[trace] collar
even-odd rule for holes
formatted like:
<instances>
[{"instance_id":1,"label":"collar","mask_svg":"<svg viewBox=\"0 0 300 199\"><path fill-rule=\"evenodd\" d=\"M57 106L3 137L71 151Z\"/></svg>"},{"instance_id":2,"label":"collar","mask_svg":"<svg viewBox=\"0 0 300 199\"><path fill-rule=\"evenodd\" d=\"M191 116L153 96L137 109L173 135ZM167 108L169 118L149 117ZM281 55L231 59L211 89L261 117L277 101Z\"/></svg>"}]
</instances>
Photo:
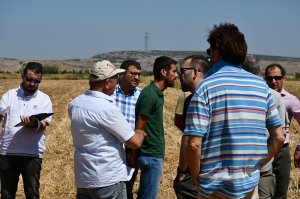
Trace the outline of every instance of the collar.
<instances>
[{"instance_id":1,"label":"collar","mask_svg":"<svg viewBox=\"0 0 300 199\"><path fill-rule=\"evenodd\" d=\"M158 94L156 95L163 96L163 93L154 83L153 81L149 86Z\"/></svg>"},{"instance_id":2,"label":"collar","mask_svg":"<svg viewBox=\"0 0 300 199\"><path fill-rule=\"evenodd\" d=\"M134 95L137 90L136 86L129 94L125 95L121 89L119 82L116 87L116 91L114 92L119 93L125 96L129 96Z\"/></svg>"},{"instance_id":3,"label":"collar","mask_svg":"<svg viewBox=\"0 0 300 199\"><path fill-rule=\"evenodd\" d=\"M102 92L91 90L87 90L85 93L85 95L92 96L92 97L101 98L106 100L112 103L114 103L114 101L112 97L108 95L107 95Z\"/></svg>"},{"instance_id":4,"label":"collar","mask_svg":"<svg viewBox=\"0 0 300 199\"><path fill-rule=\"evenodd\" d=\"M288 93L283 87L280 93L282 97L286 96Z\"/></svg>"},{"instance_id":5,"label":"collar","mask_svg":"<svg viewBox=\"0 0 300 199\"><path fill-rule=\"evenodd\" d=\"M205 76L205 78L210 76L217 72L222 71L237 70L237 69L240 70L241 68L241 66L240 65L236 65L226 61L222 60L220 60L220 61L214 64L207 72Z\"/></svg>"}]
</instances>

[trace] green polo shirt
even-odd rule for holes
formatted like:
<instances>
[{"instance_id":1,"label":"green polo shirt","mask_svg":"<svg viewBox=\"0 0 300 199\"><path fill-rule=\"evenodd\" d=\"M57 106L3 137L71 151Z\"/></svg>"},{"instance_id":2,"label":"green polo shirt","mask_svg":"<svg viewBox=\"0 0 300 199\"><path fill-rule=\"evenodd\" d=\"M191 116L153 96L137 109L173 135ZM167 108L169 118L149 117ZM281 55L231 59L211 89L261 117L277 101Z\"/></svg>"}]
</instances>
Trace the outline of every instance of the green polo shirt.
<instances>
[{"instance_id":1,"label":"green polo shirt","mask_svg":"<svg viewBox=\"0 0 300 199\"><path fill-rule=\"evenodd\" d=\"M148 137L143 143L140 149L139 155L154 157L160 158L164 158L165 146L164 132L163 123L163 115L164 95L153 82L151 84L144 88L141 93L137 101L135 110L136 118L138 118L138 115L143 115L148 118L148 122L146 126L145 131L147 133Z\"/></svg>"}]
</instances>

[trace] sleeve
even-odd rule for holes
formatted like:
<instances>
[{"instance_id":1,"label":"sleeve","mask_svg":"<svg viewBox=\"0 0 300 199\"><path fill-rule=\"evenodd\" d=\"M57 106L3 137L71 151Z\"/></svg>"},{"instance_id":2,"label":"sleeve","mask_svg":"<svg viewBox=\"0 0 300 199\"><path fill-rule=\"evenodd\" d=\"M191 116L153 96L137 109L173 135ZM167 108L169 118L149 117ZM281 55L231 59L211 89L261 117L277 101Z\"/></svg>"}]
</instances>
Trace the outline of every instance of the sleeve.
<instances>
[{"instance_id":1,"label":"sleeve","mask_svg":"<svg viewBox=\"0 0 300 199\"><path fill-rule=\"evenodd\" d=\"M120 142L125 142L129 140L134 134L135 133L132 129L130 125L127 121L124 116L121 112L116 106L115 108L106 110L106 115L105 119L104 117L101 118L105 129L115 136Z\"/></svg>"},{"instance_id":2,"label":"sleeve","mask_svg":"<svg viewBox=\"0 0 300 199\"><path fill-rule=\"evenodd\" d=\"M268 128L275 127L281 125L282 125L282 123L278 112L274 98L271 93L269 88L267 88L267 98L266 105L267 103L266 123L266 127Z\"/></svg>"},{"instance_id":3,"label":"sleeve","mask_svg":"<svg viewBox=\"0 0 300 199\"><path fill-rule=\"evenodd\" d=\"M51 113L53 112L51 99L50 98L48 95L46 95L44 100L43 100L44 102L41 109L41 112ZM45 121L49 124L51 123L52 117L52 116L48 117L43 120Z\"/></svg>"},{"instance_id":4,"label":"sleeve","mask_svg":"<svg viewBox=\"0 0 300 199\"><path fill-rule=\"evenodd\" d=\"M295 96L292 96L292 100L291 98L292 104L291 109L291 113L293 116L297 121L300 126L300 103L299 99Z\"/></svg>"},{"instance_id":5,"label":"sleeve","mask_svg":"<svg viewBox=\"0 0 300 199\"><path fill-rule=\"evenodd\" d=\"M136 117L139 115L143 115L149 118L152 112L152 109L156 107L155 106L156 101L153 95L143 95L143 93L139 96L138 103L139 109L136 115Z\"/></svg>"},{"instance_id":6,"label":"sleeve","mask_svg":"<svg viewBox=\"0 0 300 199\"><path fill-rule=\"evenodd\" d=\"M283 99L279 93L275 91L272 91L275 93L272 93L277 105L277 109L281 120L282 121L282 125L284 128L288 128L289 124L289 121L286 108L285 104Z\"/></svg>"},{"instance_id":7,"label":"sleeve","mask_svg":"<svg viewBox=\"0 0 300 199\"><path fill-rule=\"evenodd\" d=\"M175 114L182 115L183 115L184 111L184 104L186 96L185 92L181 92L181 93L177 101L175 112Z\"/></svg>"},{"instance_id":8,"label":"sleeve","mask_svg":"<svg viewBox=\"0 0 300 199\"><path fill-rule=\"evenodd\" d=\"M203 137L205 133L209 132L208 131L210 117L209 110L209 106L207 102L203 99L196 93L195 93L192 98L187 110L186 117L184 133L184 135L193 135Z\"/></svg>"},{"instance_id":9,"label":"sleeve","mask_svg":"<svg viewBox=\"0 0 300 199\"><path fill-rule=\"evenodd\" d=\"M8 105L9 101L9 97L8 92L6 93L1 97L0 104L0 113L3 113L4 114L6 109L8 108L9 104Z\"/></svg>"}]
</instances>

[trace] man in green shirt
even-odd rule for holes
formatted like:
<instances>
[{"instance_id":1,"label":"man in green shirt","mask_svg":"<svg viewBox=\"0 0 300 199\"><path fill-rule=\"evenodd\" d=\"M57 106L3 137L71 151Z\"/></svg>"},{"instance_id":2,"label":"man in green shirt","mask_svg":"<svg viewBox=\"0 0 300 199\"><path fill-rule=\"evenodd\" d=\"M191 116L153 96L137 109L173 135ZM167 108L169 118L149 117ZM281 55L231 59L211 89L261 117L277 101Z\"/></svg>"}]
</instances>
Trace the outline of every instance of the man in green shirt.
<instances>
[{"instance_id":1,"label":"man in green shirt","mask_svg":"<svg viewBox=\"0 0 300 199\"><path fill-rule=\"evenodd\" d=\"M162 56L155 59L154 66L153 65L154 82L143 89L138 99L136 106L136 129L143 129L147 134L147 138L143 143L138 154L137 162L141 171L140 180L140 185L137 198L140 199L150 199L157 198L161 176L162 175L163 161L165 150L165 144L163 124L163 112L164 98L163 91L168 87L172 87L178 75L176 69L176 61L169 57Z\"/></svg>"}]
</instances>

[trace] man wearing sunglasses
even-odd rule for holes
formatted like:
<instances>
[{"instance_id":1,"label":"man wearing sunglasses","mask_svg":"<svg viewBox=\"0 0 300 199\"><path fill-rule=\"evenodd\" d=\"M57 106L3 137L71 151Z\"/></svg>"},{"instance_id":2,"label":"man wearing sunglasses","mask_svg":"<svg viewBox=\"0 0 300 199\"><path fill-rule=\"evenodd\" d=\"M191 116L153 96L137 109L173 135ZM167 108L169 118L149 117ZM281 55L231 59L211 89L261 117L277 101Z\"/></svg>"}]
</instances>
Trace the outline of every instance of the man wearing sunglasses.
<instances>
[{"instance_id":1,"label":"man wearing sunglasses","mask_svg":"<svg viewBox=\"0 0 300 199\"><path fill-rule=\"evenodd\" d=\"M42 80L43 68L41 64L36 62L28 62L25 66L21 74L23 80L19 88L10 90L2 96L0 103L0 120L4 119L1 137L0 148L1 188L1 198L15 198L20 174L22 175L25 195L27 199L36 199L40 198L39 191L40 184L39 182L42 163L42 157L45 150L45 128L50 124L51 116L41 121L34 117L27 116L42 113L52 113L52 104L49 96L37 89ZM15 126L21 121L21 125Z\"/></svg>"},{"instance_id":2,"label":"man wearing sunglasses","mask_svg":"<svg viewBox=\"0 0 300 199\"><path fill-rule=\"evenodd\" d=\"M290 176L290 171L291 159L289 146L290 140L290 135L289 128L292 118L295 118L300 125L300 103L298 98L288 92L284 89L284 85L286 70L279 64L274 63L270 65L265 69L265 79L269 87L275 90L280 93L285 103L289 121L288 128L286 128L286 138L284 144L281 149L279 153L275 158L273 162L273 170L275 174L277 183L276 186L275 198L282 199L287 197L287 194ZM300 140L297 145L296 149L294 153L294 164L296 168L300 168Z\"/></svg>"}]
</instances>

